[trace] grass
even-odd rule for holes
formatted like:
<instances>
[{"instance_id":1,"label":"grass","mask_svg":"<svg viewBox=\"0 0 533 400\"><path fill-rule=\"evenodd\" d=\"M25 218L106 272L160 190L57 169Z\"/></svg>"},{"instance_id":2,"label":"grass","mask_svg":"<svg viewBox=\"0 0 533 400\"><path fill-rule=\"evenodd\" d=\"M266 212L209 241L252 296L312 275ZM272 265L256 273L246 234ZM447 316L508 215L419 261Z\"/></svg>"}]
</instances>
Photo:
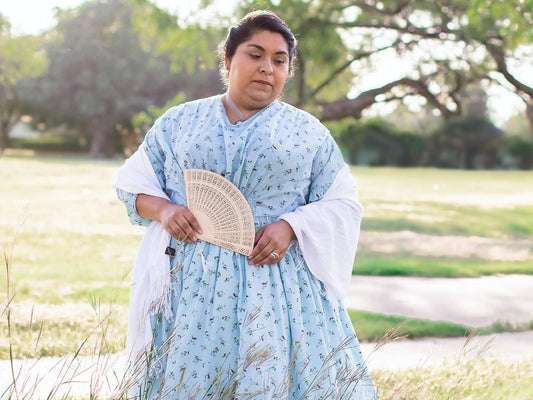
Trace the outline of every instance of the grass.
<instances>
[{"instance_id":1,"label":"grass","mask_svg":"<svg viewBox=\"0 0 533 400\"><path fill-rule=\"evenodd\" d=\"M100 293L102 301L114 300L123 305L127 305L129 300L129 274L133 264L139 239L138 235L119 235L115 237L103 234L70 232L66 230L52 229L50 233L23 233L19 235L14 251L16 263L12 276L19 301L41 301L45 298L47 303L56 304L68 301L87 300L89 293ZM122 252L129 252L126 257Z\"/></svg>"},{"instance_id":2,"label":"grass","mask_svg":"<svg viewBox=\"0 0 533 400\"><path fill-rule=\"evenodd\" d=\"M366 209L362 227L366 230L389 231L406 230L437 235L457 235L502 238L521 238L530 236L533 232L533 171L470 171L429 169L361 168L352 168L352 172L358 182L360 200Z\"/></svg>"},{"instance_id":3,"label":"grass","mask_svg":"<svg viewBox=\"0 0 533 400\"><path fill-rule=\"evenodd\" d=\"M533 208L529 206L516 206L511 209L499 208L486 209L481 207L456 205L452 207L446 204L413 202L407 210L392 210L382 211L390 204L382 202L377 202L366 208L368 212L362 224L363 229L371 231L388 231L407 230L434 235L449 235L476 236L496 238L526 238L533 235Z\"/></svg>"},{"instance_id":4,"label":"grass","mask_svg":"<svg viewBox=\"0 0 533 400\"><path fill-rule=\"evenodd\" d=\"M495 261L470 258L466 259L462 258L436 258L432 257L392 255L369 253L357 253L353 273L363 275L386 276L404 276L437 277L455 278L464 277L479 277L484 275L503 274L533 274L533 261Z\"/></svg>"},{"instance_id":5,"label":"grass","mask_svg":"<svg viewBox=\"0 0 533 400\"><path fill-rule=\"evenodd\" d=\"M377 342L390 330L400 327L399 333L404 337L408 339L414 339L426 337L465 337L475 334L486 334L493 333L496 328L491 328L477 329L458 324L442 321L432 321L379 314L364 312L360 311L348 310L349 315L355 330L360 341L364 342L366 341Z\"/></svg>"},{"instance_id":6,"label":"grass","mask_svg":"<svg viewBox=\"0 0 533 400\"><path fill-rule=\"evenodd\" d=\"M489 171L419 168L352 167L352 172L358 182L360 198L368 206L377 201L385 202L399 206L409 205L414 202L427 202L451 205L472 205L484 208L510 208L514 206L526 205L531 203L533 192L532 185L533 171Z\"/></svg>"},{"instance_id":7,"label":"grass","mask_svg":"<svg viewBox=\"0 0 533 400\"><path fill-rule=\"evenodd\" d=\"M372 375L375 383L379 389L380 400L500 400L504 399L527 400L533 398L533 360L526 360L519 363L510 361L482 359L449 363L439 367L428 367L394 371L375 371Z\"/></svg>"},{"instance_id":8,"label":"grass","mask_svg":"<svg viewBox=\"0 0 533 400\"><path fill-rule=\"evenodd\" d=\"M478 328L463 325L444 321L432 321L406 317L380 314L353 310L347 310L358 337L361 342L377 342L392 330L397 329L402 338L408 339L435 338L468 337L474 335L486 335L507 332L521 332L533 329L533 322L518 324L513 324L505 322L494 322L489 326Z\"/></svg>"},{"instance_id":9,"label":"grass","mask_svg":"<svg viewBox=\"0 0 533 400\"><path fill-rule=\"evenodd\" d=\"M125 344L130 275L141 234L138 228L129 226L123 207L115 197L111 186L121 161L97 161L81 158L21 156L0 156L0 247L13 255L10 283L13 296L10 332L3 315L0 321L0 358L55 356L71 353L90 354L98 345L103 331L108 335L104 348L108 354L123 349ZM521 171L501 171L495 172L416 169L356 168L352 170L359 183L361 201L366 210L362 229L389 232L406 229L430 235L470 235L511 240L528 238L533 232L533 173ZM533 384L531 376L515 366L482 361L476 361L447 368L373 374L383 399L464 399L531 398ZM532 273L529 261L495 261L456 257L443 258L406 254L387 254L359 251L356 262L356 273L364 274L461 277L498 273ZM377 340L390 328L402 326L403 332L411 338L434 336L461 336L481 331L460 325L349 311L360 341ZM514 327L495 324L480 333L514 330ZM0 276L0 295L6 303L7 279ZM15 338L10 348L5 339L10 335ZM532 362L523 366L531 371Z\"/></svg>"},{"instance_id":10,"label":"grass","mask_svg":"<svg viewBox=\"0 0 533 400\"><path fill-rule=\"evenodd\" d=\"M9 360L11 356L16 359L46 357L60 357L78 352L82 355L91 355L95 354L94 350L101 337L100 320L93 311L81 306L79 307L87 312L81 317L78 309L72 315L57 315L46 319L36 315L35 318L31 318L31 314L23 315L19 312L12 316L13 321L8 331L8 323L2 320L0 324L0 360ZM125 348L125 332L127 328L127 321L115 312L105 316L108 337L106 343L106 352L115 353L121 351ZM16 339L10 348L8 340L9 335ZM127 314L125 309L122 309L123 314Z\"/></svg>"}]
</instances>

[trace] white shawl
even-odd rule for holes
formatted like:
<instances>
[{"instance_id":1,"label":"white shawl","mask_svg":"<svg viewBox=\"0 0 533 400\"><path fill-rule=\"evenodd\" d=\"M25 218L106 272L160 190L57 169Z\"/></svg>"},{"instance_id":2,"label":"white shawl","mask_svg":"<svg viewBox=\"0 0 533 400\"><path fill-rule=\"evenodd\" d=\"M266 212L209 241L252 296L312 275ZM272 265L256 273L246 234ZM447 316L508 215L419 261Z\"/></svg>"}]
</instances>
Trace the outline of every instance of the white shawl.
<instances>
[{"instance_id":1,"label":"white shawl","mask_svg":"<svg viewBox=\"0 0 533 400\"><path fill-rule=\"evenodd\" d=\"M321 200L299 207L295 211L283 214L279 218L287 221L295 232L299 248L312 274L325 285L327 298L333 301L342 300L348 292L357 245L362 214L362 208L357 199L357 185L350 173L349 167L345 165ZM131 291L128 338L128 349L130 360L135 361L149 349L152 343L152 334L150 316L157 312L153 305L162 305L165 318L171 318L169 295L170 281L169 257L164 253L171 236L163 229L159 221L151 221L144 234L134 268ZM141 193L169 199L161 187L147 155L144 150L139 150L120 168L115 187L137 195Z\"/></svg>"},{"instance_id":2,"label":"white shawl","mask_svg":"<svg viewBox=\"0 0 533 400\"><path fill-rule=\"evenodd\" d=\"M312 274L325 285L327 297L333 301L342 300L348 293L359 236L360 226L363 210L361 205L358 201L356 182L351 175L349 168L346 164L338 174L330 187L319 201L313 202L300 207L294 211L281 215L280 219L286 220L291 226L297 238L298 245L305 260Z\"/></svg>"},{"instance_id":3,"label":"white shawl","mask_svg":"<svg viewBox=\"0 0 533 400\"><path fill-rule=\"evenodd\" d=\"M130 301L128 338L127 336L128 354L131 362L141 362L138 358L144 355L149 351L153 338L150 317L158 312L163 312L164 317L169 320L172 316L170 305L170 267L169 256L164 253L170 241L170 235L163 228L159 221L153 220L147 227L142 239L133 271ZM141 149L131 156L120 169L117 176L115 187L134 194L146 194L170 200L161 187L146 152Z\"/></svg>"}]
</instances>

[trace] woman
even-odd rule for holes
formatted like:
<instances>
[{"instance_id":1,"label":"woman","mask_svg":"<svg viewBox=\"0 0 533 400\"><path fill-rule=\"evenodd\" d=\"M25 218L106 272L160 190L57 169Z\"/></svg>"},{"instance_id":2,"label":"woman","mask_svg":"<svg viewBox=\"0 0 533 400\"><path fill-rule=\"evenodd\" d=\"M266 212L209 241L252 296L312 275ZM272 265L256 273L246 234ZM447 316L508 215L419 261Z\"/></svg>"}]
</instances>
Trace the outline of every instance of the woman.
<instances>
[{"instance_id":1,"label":"woman","mask_svg":"<svg viewBox=\"0 0 533 400\"><path fill-rule=\"evenodd\" d=\"M150 130L139 150L121 169L117 182L117 193L126 206L131 222L148 226L134 270L128 341L132 359L143 360L146 374L137 383L133 395L143 398L188 399L206 398L375 399L376 395L349 318L340 300L347 294L362 210L357 200L356 187L338 149L326 128L310 115L278 100L291 69L296 41L287 26L273 13L260 11L249 14L235 27L231 28L223 48L227 90L225 94L182 104L167 111ZM190 168L213 171L231 181L245 196L254 216L256 228L255 245L249 257L198 239L201 227L186 205L183 170Z\"/></svg>"}]
</instances>

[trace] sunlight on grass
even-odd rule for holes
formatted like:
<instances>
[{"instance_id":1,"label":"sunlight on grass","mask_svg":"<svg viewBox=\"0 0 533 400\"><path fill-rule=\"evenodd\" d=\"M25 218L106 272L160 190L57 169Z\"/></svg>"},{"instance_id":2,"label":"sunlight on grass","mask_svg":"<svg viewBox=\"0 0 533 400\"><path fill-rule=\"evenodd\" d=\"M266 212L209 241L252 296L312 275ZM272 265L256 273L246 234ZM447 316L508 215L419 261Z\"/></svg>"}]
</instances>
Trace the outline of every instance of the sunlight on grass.
<instances>
[{"instance_id":1,"label":"sunlight on grass","mask_svg":"<svg viewBox=\"0 0 533 400\"><path fill-rule=\"evenodd\" d=\"M437 203L450 206L471 206L489 209L511 208L526 206L533 204L533 173L529 171L487 171L422 168L374 168L352 167L352 173L358 182L360 200L366 208L375 203L387 203L398 206L409 207L418 203Z\"/></svg>"},{"instance_id":2,"label":"sunlight on grass","mask_svg":"<svg viewBox=\"0 0 533 400\"><path fill-rule=\"evenodd\" d=\"M60 357L79 352L80 355L93 355L95 347L101 346L101 339L105 338L104 350L108 353L114 353L124 350L126 341L128 306L124 305L118 305L111 301L105 302L100 300L97 293L90 293L88 297L77 303L65 301L59 304L42 303L38 304L27 301L21 301L16 297L9 307L10 317L10 326L6 318L0 318L0 359L16 358Z\"/></svg>"},{"instance_id":3,"label":"sunlight on grass","mask_svg":"<svg viewBox=\"0 0 533 400\"><path fill-rule=\"evenodd\" d=\"M372 376L379 390L380 400L500 400L504 399L515 400L528 400L533 398L533 359L519 362L485 359L449 363L440 367L431 367L392 371L373 371Z\"/></svg>"},{"instance_id":4,"label":"sunlight on grass","mask_svg":"<svg viewBox=\"0 0 533 400\"><path fill-rule=\"evenodd\" d=\"M71 283L79 282L124 280L132 267L140 240L140 236L127 235L83 234L57 230L49 233L23 233L19 235L14 251L14 256L17 264L14 270L14 278L18 280L27 278L38 279L54 279L59 278L63 281Z\"/></svg>"},{"instance_id":5,"label":"sunlight on grass","mask_svg":"<svg viewBox=\"0 0 533 400\"><path fill-rule=\"evenodd\" d=\"M79 349L83 342L87 341L79 355L94 355L95 342L99 342L101 337L96 318L90 317L86 319L63 319L43 320L37 319L30 324L29 320L24 323L14 322L11 328L12 334L16 339L11 349L13 357L17 359L54 356L63 356L74 353ZM114 319L108 325L109 335L107 341L107 348L110 354L124 350L126 338L125 333L128 324ZM10 354L7 339L7 327L5 321L0 321L0 359L9 359Z\"/></svg>"},{"instance_id":6,"label":"sunlight on grass","mask_svg":"<svg viewBox=\"0 0 533 400\"><path fill-rule=\"evenodd\" d=\"M453 205L434 203L417 203L413 202L407 210L387 208L388 203L380 202L374 202L365 207L365 217L362 223L362 229L373 231L386 231L409 230L416 232L440 235L462 235L467 236L471 235L498 238L514 238L527 237L533 235L533 208L529 206L517 206L511 209L503 208L488 209L480 207Z\"/></svg>"}]
</instances>

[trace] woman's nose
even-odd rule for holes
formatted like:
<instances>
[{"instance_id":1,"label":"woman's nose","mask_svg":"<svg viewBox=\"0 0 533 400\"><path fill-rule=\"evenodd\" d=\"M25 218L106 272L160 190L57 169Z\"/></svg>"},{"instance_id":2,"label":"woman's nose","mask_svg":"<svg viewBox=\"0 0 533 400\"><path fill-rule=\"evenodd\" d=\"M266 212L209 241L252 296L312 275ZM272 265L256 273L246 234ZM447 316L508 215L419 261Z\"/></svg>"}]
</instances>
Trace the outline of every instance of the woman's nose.
<instances>
[{"instance_id":1,"label":"woman's nose","mask_svg":"<svg viewBox=\"0 0 533 400\"><path fill-rule=\"evenodd\" d=\"M270 60L269 59L265 59L261 65L260 70L260 71L265 73L267 74L271 74L273 71L272 64Z\"/></svg>"}]
</instances>

